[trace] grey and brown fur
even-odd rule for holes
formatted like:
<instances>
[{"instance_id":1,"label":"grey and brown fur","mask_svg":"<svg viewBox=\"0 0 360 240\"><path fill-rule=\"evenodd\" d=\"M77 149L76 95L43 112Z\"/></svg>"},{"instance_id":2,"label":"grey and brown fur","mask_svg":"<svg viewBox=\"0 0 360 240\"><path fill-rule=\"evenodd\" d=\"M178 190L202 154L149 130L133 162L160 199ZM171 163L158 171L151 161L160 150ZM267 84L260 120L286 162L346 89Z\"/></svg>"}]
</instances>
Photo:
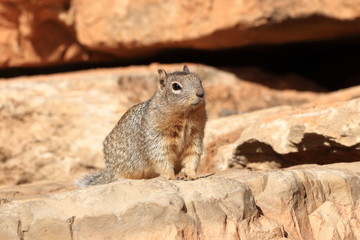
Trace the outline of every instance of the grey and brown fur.
<instances>
[{"instance_id":1,"label":"grey and brown fur","mask_svg":"<svg viewBox=\"0 0 360 240\"><path fill-rule=\"evenodd\" d=\"M79 187L109 183L121 178L140 179L146 179L161 176L167 179L175 179L175 175L182 170L186 179L197 179L197 169L203 149L203 141L205 124L207 118L205 108L204 90L199 76L191 72L185 65L183 71L166 74L165 70L159 69L158 88L152 99L134 106L125 113L111 132L105 139L103 145L106 167L103 171L87 176L78 182Z\"/></svg>"}]
</instances>

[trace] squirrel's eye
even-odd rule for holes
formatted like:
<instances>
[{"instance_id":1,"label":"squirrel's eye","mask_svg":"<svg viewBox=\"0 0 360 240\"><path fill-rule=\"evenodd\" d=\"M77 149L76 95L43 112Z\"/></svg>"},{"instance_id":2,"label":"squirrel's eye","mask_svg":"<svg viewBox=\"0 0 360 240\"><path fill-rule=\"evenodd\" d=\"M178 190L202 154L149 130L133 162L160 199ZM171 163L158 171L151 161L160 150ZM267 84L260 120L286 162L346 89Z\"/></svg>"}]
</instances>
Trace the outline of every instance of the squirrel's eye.
<instances>
[{"instance_id":1,"label":"squirrel's eye","mask_svg":"<svg viewBox=\"0 0 360 240\"><path fill-rule=\"evenodd\" d=\"M177 83L173 83L172 86L173 90L176 90L174 91L179 90L180 90L183 88Z\"/></svg>"}]
</instances>

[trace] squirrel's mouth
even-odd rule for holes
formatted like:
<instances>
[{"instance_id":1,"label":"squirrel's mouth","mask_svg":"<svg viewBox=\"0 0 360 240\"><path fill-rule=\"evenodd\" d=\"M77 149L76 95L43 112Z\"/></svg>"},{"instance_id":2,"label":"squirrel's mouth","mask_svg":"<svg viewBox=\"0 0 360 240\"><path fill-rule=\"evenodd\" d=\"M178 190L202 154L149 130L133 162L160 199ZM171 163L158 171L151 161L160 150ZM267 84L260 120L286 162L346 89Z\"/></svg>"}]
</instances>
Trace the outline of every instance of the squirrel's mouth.
<instances>
[{"instance_id":1,"label":"squirrel's mouth","mask_svg":"<svg viewBox=\"0 0 360 240\"><path fill-rule=\"evenodd\" d=\"M195 106L197 106L198 105L204 101L204 98L198 98L190 105Z\"/></svg>"}]
</instances>

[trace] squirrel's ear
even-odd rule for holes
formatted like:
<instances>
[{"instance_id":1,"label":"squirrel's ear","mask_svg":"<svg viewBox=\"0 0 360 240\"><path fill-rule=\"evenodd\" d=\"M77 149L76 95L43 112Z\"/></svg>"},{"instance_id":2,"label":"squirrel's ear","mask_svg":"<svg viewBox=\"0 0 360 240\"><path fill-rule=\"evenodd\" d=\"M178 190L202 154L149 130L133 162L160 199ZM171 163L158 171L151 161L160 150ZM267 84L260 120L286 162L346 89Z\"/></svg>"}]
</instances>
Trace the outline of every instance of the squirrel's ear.
<instances>
[{"instance_id":1,"label":"squirrel's ear","mask_svg":"<svg viewBox=\"0 0 360 240\"><path fill-rule=\"evenodd\" d=\"M162 89L165 87L165 81L167 74L165 70L161 69L158 70L159 76L159 88Z\"/></svg>"},{"instance_id":2,"label":"squirrel's ear","mask_svg":"<svg viewBox=\"0 0 360 240\"><path fill-rule=\"evenodd\" d=\"M183 70L184 72L189 73L190 73L189 69L186 64L185 66L184 64Z\"/></svg>"}]
</instances>

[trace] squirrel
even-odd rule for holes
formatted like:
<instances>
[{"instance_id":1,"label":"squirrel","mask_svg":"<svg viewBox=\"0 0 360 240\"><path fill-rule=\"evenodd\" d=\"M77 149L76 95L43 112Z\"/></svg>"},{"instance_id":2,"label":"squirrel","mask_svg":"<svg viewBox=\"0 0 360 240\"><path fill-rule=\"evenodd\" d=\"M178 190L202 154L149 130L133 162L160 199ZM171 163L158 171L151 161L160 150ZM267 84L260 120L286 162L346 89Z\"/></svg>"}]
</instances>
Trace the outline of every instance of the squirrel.
<instances>
[{"instance_id":1,"label":"squirrel","mask_svg":"<svg viewBox=\"0 0 360 240\"><path fill-rule=\"evenodd\" d=\"M158 69L157 91L150 100L138 104L130 108L121 118L113 129L107 136L103 143L103 149L106 167L103 171L91 174L78 181L77 185L82 188L86 186L109 183L123 178L134 179L148 179L160 176L172 181L177 173L183 172L183 180L194 180L198 178L196 173L203 150L204 129L207 118L205 107L205 98L201 80L197 74L190 72L186 64L181 71L169 73L162 69Z\"/></svg>"}]
</instances>

